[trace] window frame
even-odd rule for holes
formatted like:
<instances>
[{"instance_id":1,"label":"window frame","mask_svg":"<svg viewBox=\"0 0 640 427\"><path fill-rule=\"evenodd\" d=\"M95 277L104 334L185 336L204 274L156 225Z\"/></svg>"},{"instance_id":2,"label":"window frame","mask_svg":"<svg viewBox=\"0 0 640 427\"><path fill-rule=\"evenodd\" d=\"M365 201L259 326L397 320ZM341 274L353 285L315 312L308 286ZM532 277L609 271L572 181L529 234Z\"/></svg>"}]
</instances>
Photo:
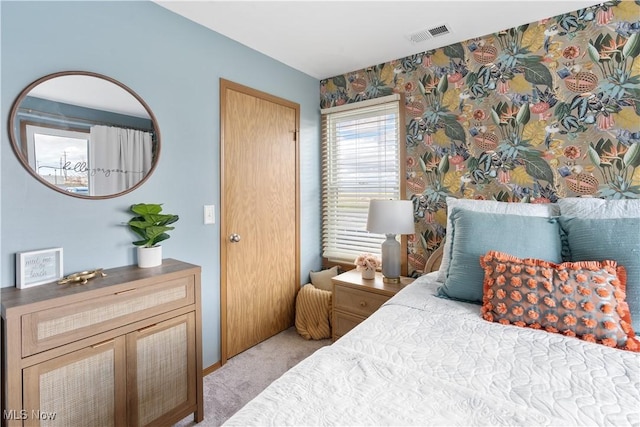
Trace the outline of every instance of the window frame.
<instances>
[{"instance_id":1,"label":"window frame","mask_svg":"<svg viewBox=\"0 0 640 427\"><path fill-rule=\"evenodd\" d=\"M398 159L400 164L398 169L399 187L399 196L401 200L407 200L406 183L406 130L404 106L405 106L405 99L404 94L394 94L394 95L377 98L369 100L321 110L321 157L322 161L321 172L322 209L321 226L321 251L323 255L322 260L323 268L327 268L337 265L346 270L350 270L354 268L353 262L349 263L341 260L333 260L324 256L325 208L325 200L326 183L324 159L327 154L328 134L327 116L330 114L348 110L356 110L369 107L378 104L397 103L398 109L397 121L398 149ZM400 235L401 251L401 274L406 276L408 274L407 249L407 235Z\"/></svg>"}]
</instances>

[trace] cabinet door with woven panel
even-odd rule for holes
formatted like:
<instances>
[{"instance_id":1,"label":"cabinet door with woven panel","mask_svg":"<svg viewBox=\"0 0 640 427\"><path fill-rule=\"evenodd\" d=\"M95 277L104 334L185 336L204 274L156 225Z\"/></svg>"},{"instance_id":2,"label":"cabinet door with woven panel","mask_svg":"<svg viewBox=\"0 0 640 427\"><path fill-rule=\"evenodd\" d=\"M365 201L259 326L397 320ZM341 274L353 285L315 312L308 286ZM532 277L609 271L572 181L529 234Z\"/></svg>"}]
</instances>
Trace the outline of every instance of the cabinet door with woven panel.
<instances>
[{"instance_id":1,"label":"cabinet door with woven panel","mask_svg":"<svg viewBox=\"0 0 640 427\"><path fill-rule=\"evenodd\" d=\"M182 418L185 410L196 408L196 365L195 360L196 342L195 317L194 313L188 313L134 332L127 335L127 388L130 426L165 425L172 419L176 421Z\"/></svg>"},{"instance_id":2,"label":"cabinet door with woven panel","mask_svg":"<svg viewBox=\"0 0 640 427\"><path fill-rule=\"evenodd\" d=\"M24 425L33 426L121 426L126 424L125 359L125 350L126 342L124 337L118 337L112 340L89 347L23 369L24 409L22 413Z\"/></svg>"}]
</instances>

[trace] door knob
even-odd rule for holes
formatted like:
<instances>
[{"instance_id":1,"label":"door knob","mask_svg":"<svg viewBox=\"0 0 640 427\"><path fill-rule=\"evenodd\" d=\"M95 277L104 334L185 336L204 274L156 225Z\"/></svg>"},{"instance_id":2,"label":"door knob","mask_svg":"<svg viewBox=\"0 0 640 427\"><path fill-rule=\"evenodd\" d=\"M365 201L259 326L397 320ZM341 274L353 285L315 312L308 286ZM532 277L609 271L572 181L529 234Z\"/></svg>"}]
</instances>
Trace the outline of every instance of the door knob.
<instances>
[{"instance_id":1,"label":"door knob","mask_svg":"<svg viewBox=\"0 0 640 427\"><path fill-rule=\"evenodd\" d=\"M235 243L239 242L241 239L240 235L234 233L229 236L229 238L230 242Z\"/></svg>"}]
</instances>

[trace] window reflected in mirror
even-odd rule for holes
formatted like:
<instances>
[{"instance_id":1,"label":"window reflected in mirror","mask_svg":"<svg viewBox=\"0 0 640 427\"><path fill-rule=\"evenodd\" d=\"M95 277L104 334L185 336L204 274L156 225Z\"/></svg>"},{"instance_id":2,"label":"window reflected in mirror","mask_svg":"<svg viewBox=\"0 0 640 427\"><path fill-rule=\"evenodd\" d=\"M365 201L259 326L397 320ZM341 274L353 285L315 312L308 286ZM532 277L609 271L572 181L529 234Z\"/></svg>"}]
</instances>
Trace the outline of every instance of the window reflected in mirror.
<instances>
[{"instance_id":1,"label":"window reflected in mirror","mask_svg":"<svg viewBox=\"0 0 640 427\"><path fill-rule=\"evenodd\" d=\"M79 194L89 195L88 152L89 134L81 132L31 125L27 125L27 147L33 146L33 154L27 157L34 160L30 167L34 168L40 177L50 183L67 191Z\"/></svg>"}]
</instances>

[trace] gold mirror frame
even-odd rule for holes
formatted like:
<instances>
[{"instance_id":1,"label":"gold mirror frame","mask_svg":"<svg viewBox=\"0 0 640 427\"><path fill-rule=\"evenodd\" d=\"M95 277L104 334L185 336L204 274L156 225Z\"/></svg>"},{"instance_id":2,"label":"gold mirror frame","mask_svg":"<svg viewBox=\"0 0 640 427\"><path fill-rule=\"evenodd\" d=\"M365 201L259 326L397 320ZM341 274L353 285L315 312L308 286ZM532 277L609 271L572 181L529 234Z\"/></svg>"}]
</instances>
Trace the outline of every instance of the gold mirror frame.
<instances>
[{"instance_id":1,"label":"gold mirror frame","mask_svg":"<svg viewBox=\"0 0 640 427\"><path fill-rule=\"evenodd\" d=\"M122 83L110 77L96 73L83 71L64 71L50 74L37 79L20 92L13 104L10 112L8 125L10 141L14 152L22 165L34 178L48 187L60 193L74 197L85 199L104 199L118 197L128 193L142 185L154 172L159 160L161 144L160 132L156 118L146 102L134 91ZM22 131L22 126L17 126L17 116L23 102L33 89L45 82L63 76L86 76L101 79L112 84L125 91L139 102L148 115L148 119L152 124L153 139L152 146L152 160L150 169L138 182L123 191L116 192L111 194L88 195L71 192L48 181L42 176L30 165L28 157L25 156ZM62 113L59 117L61 129L73 130L73 126L67 123L78 120L85 120L64 116ZM66 123L64 119L69 119ZM88 128L91 123L87 123Z\"/></svg>"}]
</instances>

